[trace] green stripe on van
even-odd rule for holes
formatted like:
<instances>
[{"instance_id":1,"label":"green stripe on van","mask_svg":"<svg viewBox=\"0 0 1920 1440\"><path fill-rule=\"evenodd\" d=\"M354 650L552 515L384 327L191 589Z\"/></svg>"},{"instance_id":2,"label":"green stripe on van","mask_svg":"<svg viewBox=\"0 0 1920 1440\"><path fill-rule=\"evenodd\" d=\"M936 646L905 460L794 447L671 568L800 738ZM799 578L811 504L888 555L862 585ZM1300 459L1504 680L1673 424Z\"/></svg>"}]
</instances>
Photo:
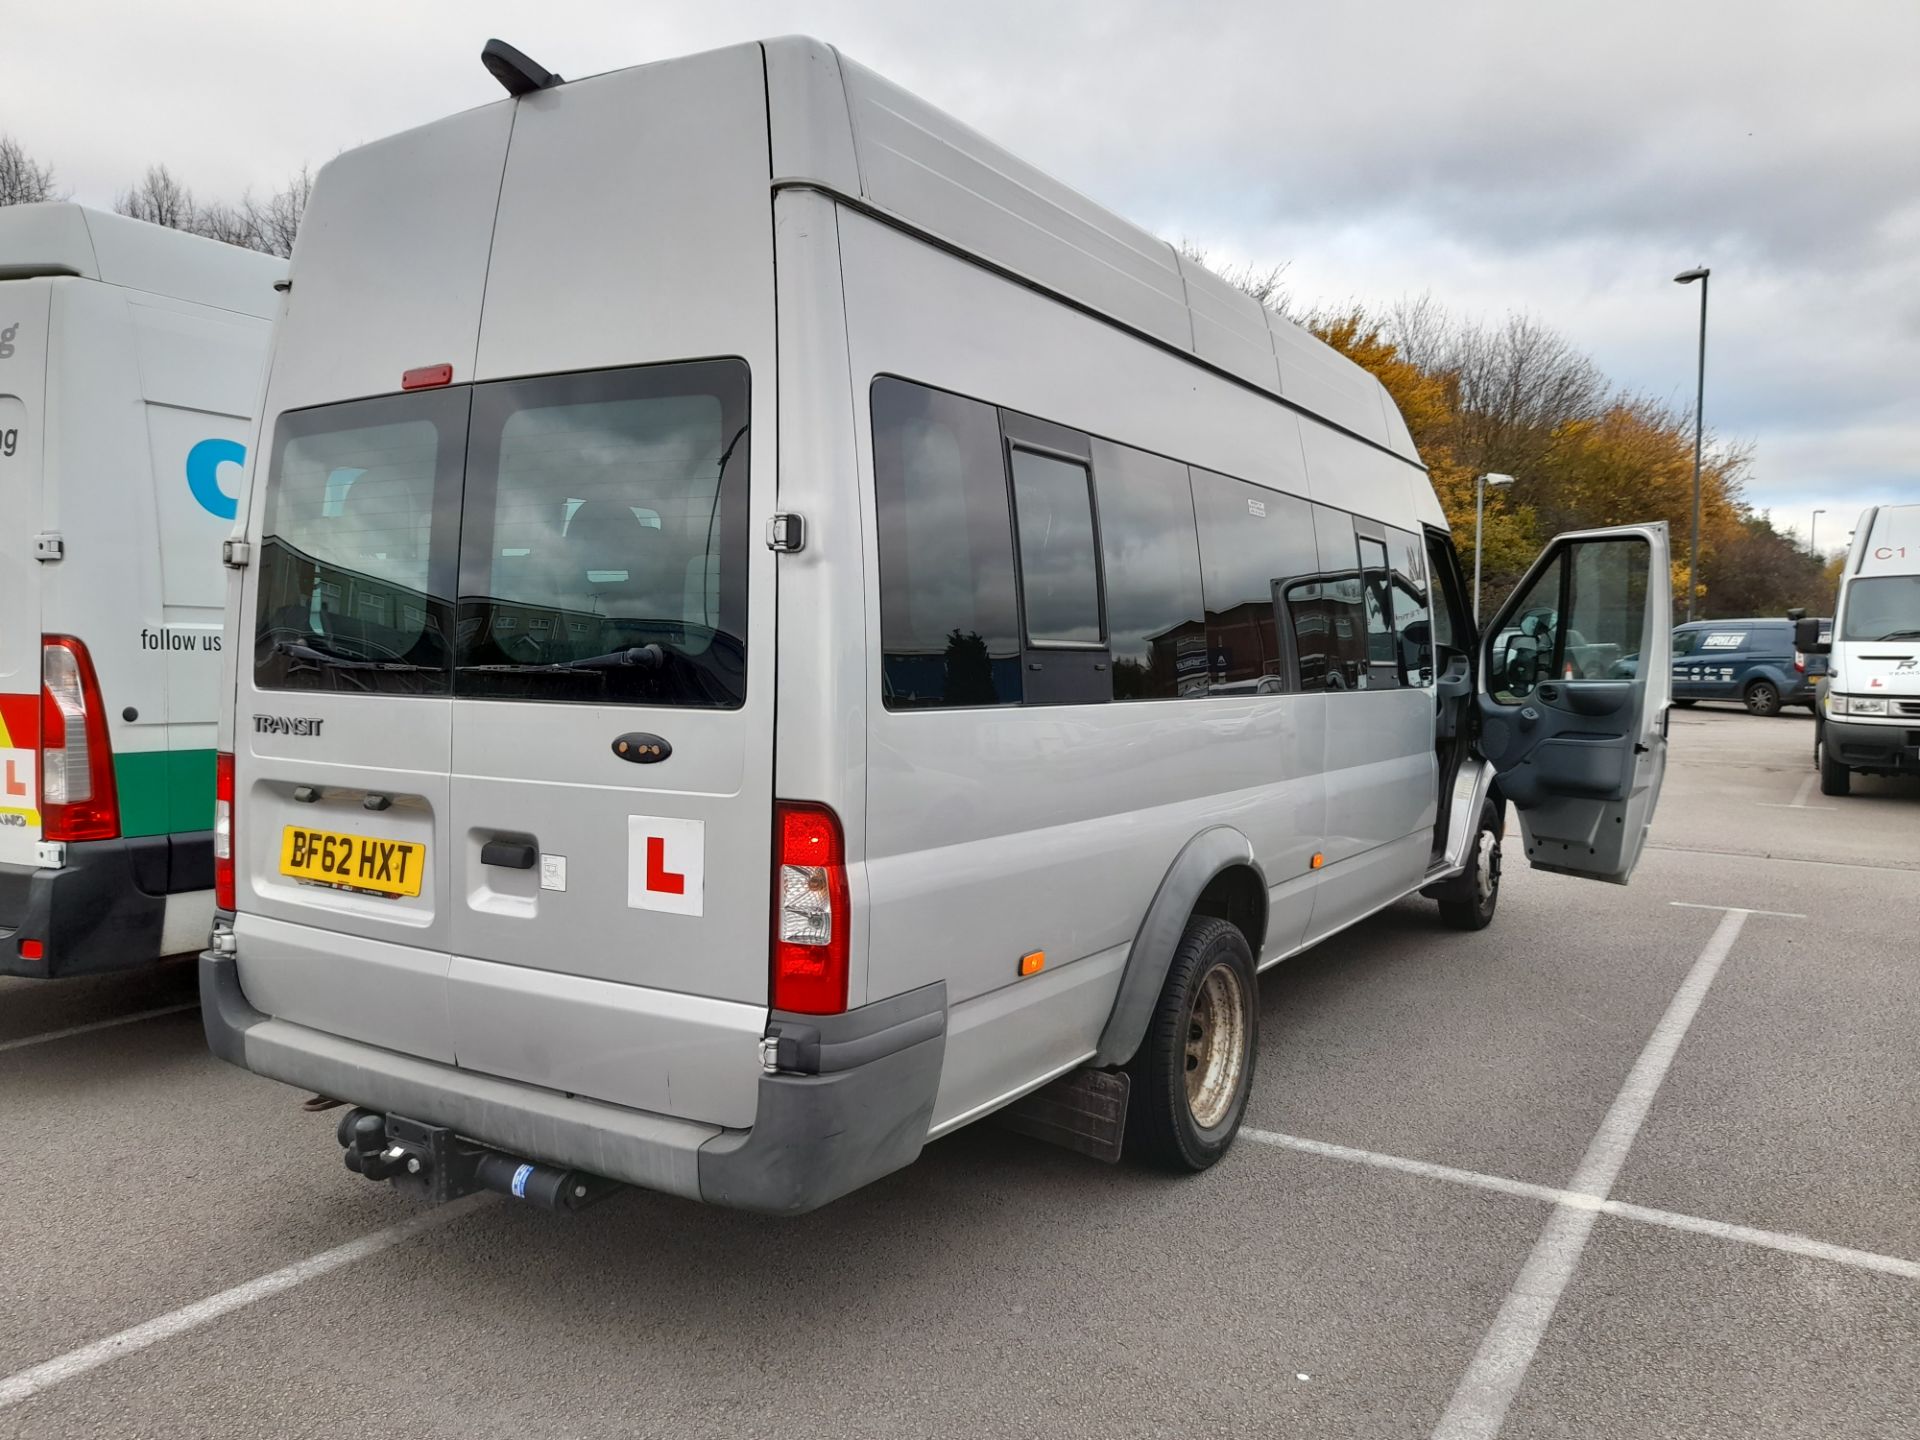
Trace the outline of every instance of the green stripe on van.
<instances>
[{"instance_id":1,"label":"green stripe on van","mask_svg":"<svg viewBox=\"0 0 1920 1440\"><path fill-rule=\"evenodd\" d=\"M130 837L211 829L214 820L215 751L211 749L135 752L115 755L114 768L121 818L121 834Z\"/></svg>"}]
</instances>

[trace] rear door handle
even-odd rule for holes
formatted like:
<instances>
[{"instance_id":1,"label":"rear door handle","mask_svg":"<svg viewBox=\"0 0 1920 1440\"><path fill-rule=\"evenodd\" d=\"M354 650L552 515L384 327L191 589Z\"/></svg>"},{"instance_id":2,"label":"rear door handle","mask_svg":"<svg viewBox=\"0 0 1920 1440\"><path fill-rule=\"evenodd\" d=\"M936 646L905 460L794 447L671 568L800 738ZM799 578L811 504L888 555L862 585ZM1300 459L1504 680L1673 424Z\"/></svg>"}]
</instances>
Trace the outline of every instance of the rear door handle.
<instances>
[{"instance_id":1,"label":"rear door handle","mask_svg":"<svg viewBox=\"0 0 1920 1440\"><path fill-rule=\"evenodd\" d=\"M537 845L528 842L496 839L484 843L481 854L481 860L484 865L518 869L533 869L537 855Z\"/></svg>"}]
</instances>

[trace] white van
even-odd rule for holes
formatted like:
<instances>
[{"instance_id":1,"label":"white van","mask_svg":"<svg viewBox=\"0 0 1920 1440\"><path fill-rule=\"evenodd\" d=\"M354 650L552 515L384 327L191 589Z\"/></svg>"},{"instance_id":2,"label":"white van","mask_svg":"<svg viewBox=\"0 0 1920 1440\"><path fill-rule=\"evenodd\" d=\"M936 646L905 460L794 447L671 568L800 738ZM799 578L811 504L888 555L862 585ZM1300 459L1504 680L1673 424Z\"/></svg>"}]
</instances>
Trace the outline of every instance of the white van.
<instances>
[{"instance_id":1,"label":"white van","mask_svg":"<svg viewBox=\"0 0 1920 1440\"><path fill-rule=\"evenodd\" d=\"M0 208L0 975L65 976L135 966L202 947L212 919L214 745L225 583L221 562L261 388L283 261L134 220L64 203Z\"/></svg>"},{"instance_id":2,"label":"white van","mask_svg":"<svg viewBox=\"0 0 1920 1440\"><path fill-rule=\"evenodd\" d=\"M1847 796L1854 772L1882 775L1920 774L1920 504L1868 508L1856 526L1841 580L1833 621L1802 619L1797 622L1796 649L1830 658L1816 707L1816 761L1824 795Z\"/></svg>"},{"instance_id":3,"label":"white van","mask_svg":"<svg viewBox=\"0 0 1920 1440\"><path fill-rule=\"evenodd\" d=\"M1150 1158L1198 1169L1232 1141L1253 1073L1259 970L1425 888L1466 928L1493 917L1508 801L1536 866L1624 882L1640 850L1662 776L1671 626L1665 530L1637 526L1556 540L1490 630L1513 633L1482 666L1443 514L1395 407L1372 377L1169 249L819 42L787 38L561 83L502 46L488 53L518 96L346 154L322 171L295 258L243 525L252 560L232 590L218 919L201 978L208 1039L231 1062L353 1105L338 1128L350 1168L449 1195L482 1184L562 1206L593 1195L595 1176L759 1211L803 1212L914 1159L925 1142L1069 1078L1016 1110L1026 1126L1110 1154L1125 1123ZM1560 679L1571 632L1646 657L1637 679Z\"/></svg>"}]
</instances>

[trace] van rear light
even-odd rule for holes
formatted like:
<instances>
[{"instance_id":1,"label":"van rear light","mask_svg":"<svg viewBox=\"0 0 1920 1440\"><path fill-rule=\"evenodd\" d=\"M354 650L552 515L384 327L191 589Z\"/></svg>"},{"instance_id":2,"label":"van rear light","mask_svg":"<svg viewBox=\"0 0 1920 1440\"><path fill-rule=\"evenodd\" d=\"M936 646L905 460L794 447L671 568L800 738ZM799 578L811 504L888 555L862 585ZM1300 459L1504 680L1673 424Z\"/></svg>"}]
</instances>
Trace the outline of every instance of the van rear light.
<instances>
[{"instance_id":1,"label":"van rear light","mask_svg":"<svg viewBox=\"0 0 1920 1440\"><path fill-rule=\"evenodd\" d=\"M1797 673L1802 674L1806 673L1805 654L1796 650L1793 658L1794 668Z\"/></svg>"},{"instance_id":2,"label":"van rear light","mask_svg":"<svg viewBox=\"0 0 1920 1440\"><path fill-rule=\"evenodd\" d=\"M45 839L56 841L90 841L117 837L120 828L112 752L105 709L94 669L84 643L70 636L43 635L42 662L40 760L42 826Z\"/></svg>"},{"instance_id":3,"label":"van rear light","mask_svg":"<svg viewBox=\"0 0 1920 1440\"><path fill-rule=\"evenodd\" d=\"M231 911L235 909L234 828L234 762L232 753L221 752L216 755L213 849L214 857L214 894L217 909Z\"/></svg>"},{"instance_id":4,"label":"van rear light","mask_svg":"<svg viewBox=\"0 0 1920 1440\"><path fill-rule=\"evenodd\" d=\"M771 987L772 1008L801 1013L824 1014L843 1012L847 1006L850 911L842 829L832 810L819 804L777 802L775 814L775 903Z\"/></svg>"}]
</instances>

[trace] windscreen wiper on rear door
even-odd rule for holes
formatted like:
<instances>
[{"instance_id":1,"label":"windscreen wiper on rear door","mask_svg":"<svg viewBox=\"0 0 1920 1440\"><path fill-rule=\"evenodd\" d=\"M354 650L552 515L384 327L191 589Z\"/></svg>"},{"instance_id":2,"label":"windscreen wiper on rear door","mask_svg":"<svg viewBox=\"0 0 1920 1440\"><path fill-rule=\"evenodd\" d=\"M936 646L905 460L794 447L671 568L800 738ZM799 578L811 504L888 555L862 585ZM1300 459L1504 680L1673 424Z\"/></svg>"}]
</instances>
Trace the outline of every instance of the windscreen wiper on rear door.
<instances>
[{"instance_id":1,"label":"windscreen wiper on rear door","mask_svg":"<svg viewBox=\"0 0 1920 1440\"><path fill-rule=\"evenodd\" d=\"M302 642L280 639L272 643L273 652L316 665L324 665L330 668L386 671L393 672L438 672L441 667L424 665L406 661L357 658Z\"/></svg>"},{"instance_id":2,"label":"windscreen wiper on rear door","mask_svg":"<svg viewBox=\"0 0 1920 1440\"><path fill-rule=\"evenodd\" d=\"M660 644L650 643L604 654L565 661L521 664L505 663L456 666L459 671L471 673L522 673L602 672L630 668L658 671L665 663L665 652Z\"/></svg>"}]
</instances>

